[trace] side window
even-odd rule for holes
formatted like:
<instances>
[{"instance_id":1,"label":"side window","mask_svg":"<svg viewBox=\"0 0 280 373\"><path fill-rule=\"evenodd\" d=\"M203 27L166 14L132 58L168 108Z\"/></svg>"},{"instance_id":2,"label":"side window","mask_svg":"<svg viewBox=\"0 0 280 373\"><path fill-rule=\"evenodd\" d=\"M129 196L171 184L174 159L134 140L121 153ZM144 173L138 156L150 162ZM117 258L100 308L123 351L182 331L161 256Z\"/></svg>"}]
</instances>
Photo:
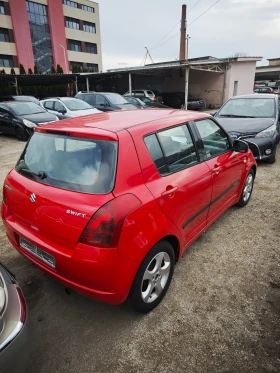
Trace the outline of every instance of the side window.
<instances>
[{"instance_id":1,"label":"side window","mask_svg":"<svg viewBox=\"0 0 280 373\"><path fill-rule=\"evenodd\" d=\"M64 111L65 109L62 103L57 101L55 101L54 110L57 111Z\"/></svg>"},{"instance_id":2,"label":"side window","mask_svg":"<svg viewBox=\"0 0 280 373\"><path fill-rule=\"evenodd\" d=\"M172 128L158 133L158 137L162 147L166 160L170 172L175 172L181 169L188 167L197 163L198 161L196 150L194 145L190 134L188 129L186 125L181 126Z\"/></svg>"},{"instance_id":3,"label":"side window","mask_svg":"<svg viewBox=\"0 0 280 373\"><path fill-rule=\"evenodd\" d=\"M203 143L207 158L211 158L223 153L227 152L231 147L227 135L216 123L209 119L205 119L196 122L196 125L203 142Z\"/></svg>"},{"instance_id":4,"label":"side window","mask_svg":"<svg viewBox=\"0 0 280 373\"><path fill-rule=\"evenodd\" d=\"M53 106L53 101L47 101L44 103L44 107L47 109L52 110Z\"/></svg>"},{"instance_id":5,"label":"side window","mask_svg":"<svg viewBox=\"0 0 280 373\"><path fill-rule=\"evenodd\" d=\"M106 100L104 96L100 95L96 95L96 105L104 105L106 104Z\"/></svg>"},{"instance_id":6,"label":"side window","mask_svg":"<svg viewBox=\"0 0 280 373\"><path fill-rule=\"evenodd\" d=\"M2 117L6 114L9 114L10 115L9 111L5 108L1 106L0 107L0 117Z\"/></svg>"},{"instance_id":7,"label":"side window","mask_svg":"<svg viewBox=\"0 0 280 373\"><path fill-rule=\"evenodd\" d=\"M95 96L86 94L85 96L84 94L84 101L91 105L93 105L94 101L94 97Z\"/></svg>"},{"instance_id":8,"label":"side window","mask_svg":"<svg viewBox=\"0 0 280 373\"><path fill-rule=\"evenodd\" d=\"M154 134L145 137L144 141L153 160L160 174L163 175L169 173L169 171L165 162L164 156L161 149L156 135Z\"/></svg>"}]
</instances>

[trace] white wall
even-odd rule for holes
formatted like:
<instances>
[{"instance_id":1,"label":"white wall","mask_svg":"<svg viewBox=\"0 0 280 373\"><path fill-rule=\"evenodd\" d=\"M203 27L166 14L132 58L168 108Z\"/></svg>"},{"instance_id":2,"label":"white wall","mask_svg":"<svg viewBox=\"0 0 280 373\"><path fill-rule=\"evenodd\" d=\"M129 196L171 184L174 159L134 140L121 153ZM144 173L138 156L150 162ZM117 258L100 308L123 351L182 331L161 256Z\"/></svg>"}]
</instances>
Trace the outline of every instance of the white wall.
<instances>
[{"instance_id":1,"label":"white wall","mask_svg":"<svg viewBox=\"0 0 280 373\"><path fill-rule=\"evenodd\" d=\"M238 80L238 86L237 95L252 94L253 92L256 68L256 61L249 61L247 62L234 62L230 63L229 69L227 75L227 85L225 95L225 101L232 97L233 97L234 87L234 82Z\"/></svg>"}]
</instances>

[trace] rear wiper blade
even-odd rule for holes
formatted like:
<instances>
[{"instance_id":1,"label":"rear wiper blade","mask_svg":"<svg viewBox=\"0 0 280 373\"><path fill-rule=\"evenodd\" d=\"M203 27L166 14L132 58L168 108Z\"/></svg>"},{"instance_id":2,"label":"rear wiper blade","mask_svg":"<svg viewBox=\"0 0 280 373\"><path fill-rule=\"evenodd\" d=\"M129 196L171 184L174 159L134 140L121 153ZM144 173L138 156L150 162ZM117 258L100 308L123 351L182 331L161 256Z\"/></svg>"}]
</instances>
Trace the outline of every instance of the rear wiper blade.
<instances>
[{"instance_id":1,"label":"rear wiper blade","mask_svg":"<svg viewBox=\"0 0 280 373\"><path fill-rule=\"evenodd\" d=\"M39 178L43 180L44 179L48 177L47 173L43 171L39 171L38 173L27 169L26 168L22 168L21 171L23 171Z\"/></svg>"},{"instance_id":2,"label":"rear wiper blade","mask_svg":"<svg viewBox=\"0 0 280 373\"><path fill-rule=\"evenodd\" d=\"M228 114L226 115L218 115L221 117L238 118L256 118L253 116L246 116L240 115Z\"/></svg>"}]
</instances>

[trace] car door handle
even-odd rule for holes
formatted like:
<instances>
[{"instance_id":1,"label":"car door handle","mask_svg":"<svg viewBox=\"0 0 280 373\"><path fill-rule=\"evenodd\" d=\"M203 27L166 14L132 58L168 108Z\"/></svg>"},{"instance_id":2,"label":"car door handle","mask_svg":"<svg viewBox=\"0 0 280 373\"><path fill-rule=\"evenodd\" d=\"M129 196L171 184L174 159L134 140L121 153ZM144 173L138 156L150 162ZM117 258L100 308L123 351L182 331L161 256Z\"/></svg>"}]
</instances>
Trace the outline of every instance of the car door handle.
<instances>
[{"instance_id":1,"label":"car door handle","mask_svg":"<svg viewBox=\"0 0 280 373\"><path fill-rule=\"evenodd\" d=\"M213 173L215 174L219 174L221 170L221 167L217 165L216 164L212 170Z\"/></svg>"},{"instance_id":2,"label":"car door handle","mask_svg":"<svg viewBox=\"0 0 280 373\"><path fill-rule=\"evenodd\" d=\"M178 188L179 187L173 187L163 192L161 193L163 194L161 194L163 198L168 198L173 197L173 196L176 192Z\"/></svg>"}]
</instances>

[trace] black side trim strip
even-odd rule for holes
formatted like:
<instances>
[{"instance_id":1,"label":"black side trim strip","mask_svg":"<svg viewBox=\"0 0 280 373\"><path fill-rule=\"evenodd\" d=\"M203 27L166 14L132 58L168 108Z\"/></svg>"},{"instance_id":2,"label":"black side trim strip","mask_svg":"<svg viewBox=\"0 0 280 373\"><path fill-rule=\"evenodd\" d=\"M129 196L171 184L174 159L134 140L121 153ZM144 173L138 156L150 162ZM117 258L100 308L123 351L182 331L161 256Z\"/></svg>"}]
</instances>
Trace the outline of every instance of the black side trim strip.
<instances>
[{"instance_id":1,"label":"black side trim strip","mask_svg":"<svg viewBox=\"0 0 280 373\"><path fill-rule=\"evenodd\" d=\"M183 224L183 228L184 230L187 226L189 224L194 220L202 213L212 205L218 201L221 198L236 185L240 182L240 179L238 179L231 185L226 189L219 195L208 204L205 206L188 220Z\"/></svg>"}]
</instances>

